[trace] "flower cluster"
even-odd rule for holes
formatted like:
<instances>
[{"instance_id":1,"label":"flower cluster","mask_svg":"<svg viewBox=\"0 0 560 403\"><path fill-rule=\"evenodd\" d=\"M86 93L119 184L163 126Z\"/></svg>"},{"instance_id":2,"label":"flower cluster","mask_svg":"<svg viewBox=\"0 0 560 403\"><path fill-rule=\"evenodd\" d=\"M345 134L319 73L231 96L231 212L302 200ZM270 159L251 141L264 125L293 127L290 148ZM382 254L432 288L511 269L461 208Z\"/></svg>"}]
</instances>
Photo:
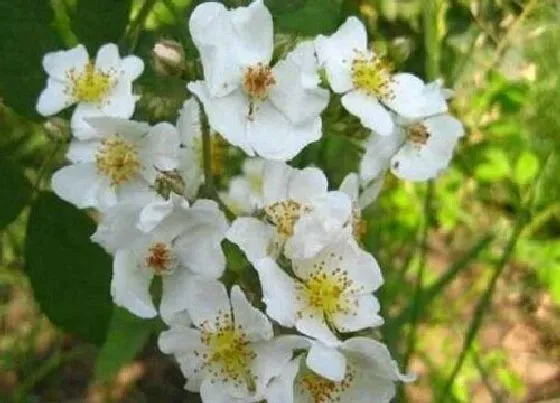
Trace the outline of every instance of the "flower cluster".
<instances>
[{"instance_id":1,"label":"flower cluster","mask_svg":"<svg viewBox=\"0 0 560 403\"><path fill-rule=\"evenodd\" d=\"M281 60L274 58L273 18L261 0L230 10L215 1L196 6L189 20L190 33L200 55L204 78L186 84L192 95L183 106L175 123L149 124L131 119L137 98L131 84L143 71L143 62L135 56L120 57L116 45L103 45L92 62L84 46L45 55L43 65L50 78L37 103L37 111L47 117L76 102L71 121L72 137L67 156L70 163L54 174L51 187L61 198L79 207L99 210L99 226L91 238L114 256L111 294L115 303L143 319L160 315L169 328L159 336L159 349L175 357L186 379L185 389L200 392L204 402L387 402L394 398L397 381L410 382L414 376L401 374L385 345L364 335L384 323L375 293L384 282L377 260L360 246L365 226L360 212L375 200L387 171L403 179L417 181L433 178L448 166L458 139L464 134L461 123L448 114L447 99L451 94L438 82L426 83L412 74L393 72L389 63L368 46L367 30L357 18L351 16L334 34L300 42ZM322 115L332 97L339 97L343 107L370 131L358 172L349 174L337 191L330 188L326 175L317 167L296 168L286 163L322 136ZM237 148L245 155L240 175L232 177L226 190L203 192L207 178L221 175L223 150ZM243 275L224 275L229 270L223 242L232 242L245 254L248 264L244 274L259 281L260 288L242 281ZM161 293L155 304L150 285L156 276L161 278Z\"/></svg>"}]
</instances>

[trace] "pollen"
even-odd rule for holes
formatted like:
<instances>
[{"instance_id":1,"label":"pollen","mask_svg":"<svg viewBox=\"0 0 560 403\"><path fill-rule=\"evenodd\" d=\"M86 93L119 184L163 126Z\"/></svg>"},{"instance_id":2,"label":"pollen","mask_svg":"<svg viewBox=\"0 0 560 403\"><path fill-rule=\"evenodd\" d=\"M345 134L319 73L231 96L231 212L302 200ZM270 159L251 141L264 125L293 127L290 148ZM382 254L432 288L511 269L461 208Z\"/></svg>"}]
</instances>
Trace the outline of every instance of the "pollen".
<instances>
[{"instance_id":1,"label":"pollen","mask_svg":"<svg viewBox=\"0 0 560 403\"><path fill-rule=\"evenodd\" d=\"M102 103L115 84L114 74L102 71L96 68L92 62L89 62L81 73L78 73L73 69L67 73L71 86L67 91L76 101L81 102Z\"/></svg>"},{"instance_id":2,"label":"pollen","mask_svg":"<svg viewBox=\"0 0 560 403\"><path fill-rule=\"evenodd\" d=\"M98 173L104 175L110 179L112 185L115 186L128 182L137 174L140 168L139 156L135 146L121 136L115 135L103 139L96 155L96 164Z\"/></svg>"},{"instance_id":3,"label":"pollen","mask_svg":"<svg viewBox=\"0 0 560 403\"><path fill-rule=\"evenodd\" d=\"M276 202L265 207L265 212L270 221L276 226L278 232L282 235L289 237L293 235L294 225L304 211L307 211L307 208L292 200L286 200L284 201Z\"/></svg>"},{"instance_id":4,"label":"pollen","mask_svg":"<svg viewBox=\"0 0 560 403\"><path fill-rule=\"evenodd\" d=\"M310 396L313 403L322 403L337 402L341 401L341 396L347 389L351 387L355 377L355 371L348 364L347 366L344 379L340 382L336 382L326 379L311 371L308 371L299 381L299 387Z\"/></svg>"},{"instance_id":5,"label":"pollen","mask_svg":"<svg viewBox=\"0 0 560 403\"><path fill-rule=\"evenodd\" d=\"M352 62L351 70L352 80L354 88L362 90L367 94L375 97L381 100L386 100L391 99L392 95L389 85L391 81L391 75L389 65L377 56L367 56L359 52L356 57Z\"/></svg>"},{"instance_id":6,"label":"pollen","mask_svg":"<svg viewBox=\"0 0 560 403\"><path fill-rule=\"evenodd\" d=\"M240 386L244 384L251 390L255 390L255 378L250 369L253 362L256 357L256 353L252 349L246 333L242 331L241 327L236 327L231 318L231 314L222 314L216 318L213 329L207 324L202 325L201 342L209 348L202 356L204 360L203 367L207 369L214 380L219 380L224 381L228 380L233 381Z\"/></svg>"},{"instance_id":7,"label":"pollen","mask_svg":"<svg viewBox=\"0 0 560 403\"><path fill-rule=\"evenodd\" d=\"M171 251L168 247L164 242L155 242L148 250L148 254L145 259L146 266L152 269L156 275L161 275L169 273L173 269L175 265L175 259Z\"/></svg>"},{"instance_id":8,"label":"pollen","mask_svg":"<svg viewBox=\"0 0 560 403\"><path fill-rule=\"evenodd\" d=\"M261 63L245 69L243 80L243 87L246 93L250 98L258 100L264 100L268 95L270 89L276 82L272 69L268 66Z\"/></svg>"},{"instance_id":9,"label":"pollen","mask_svg":"<svg viewBox=\"0 0 560 403\"><path fill-rule=\"evenodd\" d=\"M422 146L426 145L429 137L430 137L430 133L426 126L420 123L413 125L407 129L407 139L417 146Z\"/></svg>"}]
</instances>

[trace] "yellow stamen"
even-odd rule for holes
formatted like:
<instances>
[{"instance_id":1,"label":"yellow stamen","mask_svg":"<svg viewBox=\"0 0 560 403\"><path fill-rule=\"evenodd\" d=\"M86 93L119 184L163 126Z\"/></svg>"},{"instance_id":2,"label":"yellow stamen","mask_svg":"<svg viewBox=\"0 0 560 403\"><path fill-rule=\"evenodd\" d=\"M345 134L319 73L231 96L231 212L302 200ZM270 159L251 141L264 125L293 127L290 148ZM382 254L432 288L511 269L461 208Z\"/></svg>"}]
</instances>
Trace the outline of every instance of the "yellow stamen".
<instances>
[{"instance_id":1,"label":"yellow stamen","mask_svg":"<svg viewBox=\"0 0 560 403\"><path fill-rule=\"evenodd\" d=\"M171 251L164 242L155 242L152 247L148 248L149 253L145 260L146 266L152 269L156 275L162 275L170 272L173 268L175 260Z\"/></svg>"},{"instance_id":2,"label":"yellow stamen","mask_svg":"<svg viewBox=\"0 0 560 403\"><path fill-rule=\"evenodd\" d=\"M286 200L284 201L276 202L265 207L265 212L269 219L276 227L278 232L282 235L289 237L293 235L295 222L299 219L302 213L307 210L307 208L292 200Z\"/></svg>"},{"instance_id":3,"label":"yellow stamen","mask_svg":"<svg viewBox=\"0 0 560 403\"><path fill-rule=\"evenodd\" d=\"M110 179L113 187L129 181L135 177L139 170L140 164L138 154L135 146L121 136L117 135L113 135L103 139L96 155L96 163L97 169L100 174L104 175Z\"/></svg>"},{"instance_id":4,"label":"yellow stamen","mask_svg":"<svg viewBox=\"0 0 560 403\"><path fill-rule=\"evenodd\" d=\"M407 129L407 139L417 146L421 146L426 145L427 141L430 136L430 132L424 124L420 123L413 125Z\"/></svg>"},{"instance_id":5,"label":"yellow stamen","mask_svg":"<svg viewBox=\"0 0 560 403\"><path fill-rule=\"evenodd\" d=\"M270 89L276 82L271 68L263 63L259 63L255 66L246 68L243 79L243 86L246 93L250 98L260 100L265 100Z\"/></svg>"},{"instance_id":6,"label":"yellow stamen","mask_svg":"<svg viewBox=\"0 0 560 403\"><path fill-rule=\"evenodd\" d=\"M326 379L311 371L308 371L299 381L299 385L303 390L309 394L313 403L320 403L337 402L341 400L341 396L353 383L355 375L355 371L351 367L347 365L345 376L342 381L336 382Z\"/></svg>"},{"instance_id":7,"label":"yellow stamen","mask_svg":"<svg viewBox=\"0 0 560 403\"><path fill-rule=\"evenodd\" d=\"M71 70L68 72L69 80L71 83L71 88L67 89L67 92L78 102L84 102L101 103L107 96L114 85L113 75L109 73L97 69L91 61L85 67L84 71L78 74L75 70Z\"/></svg>"},{"instance_id":8,"label":"yellow stamen","mask_svg":"<svg viewBox=\"0 0 560 403\"><path fill-rule=\"evenodd\" d=\"M377 97L383 101L391 98L392 94L389 87L391 76L389 66L378 57L373 55L367 56L359 52L356 57L352 62L351 72L352 76L352 80L354 87L363 91L369 95Z\"/></svg>"}]
</instances>

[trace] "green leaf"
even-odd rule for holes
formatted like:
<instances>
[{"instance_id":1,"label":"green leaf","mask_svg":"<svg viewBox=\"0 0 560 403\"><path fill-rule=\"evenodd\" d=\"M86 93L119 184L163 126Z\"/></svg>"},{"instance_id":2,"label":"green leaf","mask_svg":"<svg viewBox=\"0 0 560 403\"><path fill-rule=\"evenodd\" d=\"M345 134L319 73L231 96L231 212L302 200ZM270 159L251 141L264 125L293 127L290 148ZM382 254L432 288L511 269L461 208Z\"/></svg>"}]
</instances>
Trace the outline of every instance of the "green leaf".
<instances>
[{"instance_id":1,"label":"green leaf","mask_svg":"<svg viewBox=\"0 0 560 403\"><path fill-rule=\"evenodd\" d=\"M484 182L494 183L508 177L511 173L512 169L505 151L498 148L489 148L485 154L486 162L483 163L476 167L474 172L477 179Z\"/></svg>"},{"instance_id":2,"label":"green leaf","mask_svg":"<svg viewBox=\"0 0 560 403\"><path fill-rule=\"evenodd\" d=\"M101 381L105 381L110 379L117 375L119 370L125 365L132 361L136 355L146 343L149 337L156 329L156 321L138 318L122 308L115 307L113 313L105 342L101 348L97 357L95 368L95 378Z\"/></svg>"},{"instance_id":3,"label":"green leaf","mask_svg":"<svg viewBox=\"0 0 560 403\"><path fill-rule=\"evenodd\" d=\"M92 55L102 44L119 42L125 31L129 21L131 4L131 0L78 0L75 12L71 19L73 32L77 35L81 43L86 45Z\"/></svg>"},{"instance_id":4,"label":"green leaf","mask_svg":"<svg viewBox=\"0 0 560 403\"><path fill-rule=\"evenodd\" d=\"M5 103L21 115L30 118L38 118L35 109L36 100L46 83L45 75L42 71L42 58L44 54L60 47L60 43L51 26L53 19L53 13L48 1L42 0L0 0L0 53L1 57L0 68L0 94Z\"/></svg>"},{"instance_id":5,"label":"green leaf","mask_svg":"<svg viewBox=\"0 0 560 403\"><path fill-rule=\"evenodd\" d=\"M21 168L9 161L0 159L0 229L1 231L18 216L30 199L33 188L23 173Z\"/></svg>"},{"instance_id":6,"label":"green leaf","mask_svg":"<svg viewBox=\"0 0 560 403\"><path fill-rule=\"evenodd\" d=\"M35 298L44 314L56 325L83 338L96 344L101 344L105 339L111 316L113 304L110 296L111 266L111 258L105 251L91 241L90 237L95 229L95 223L83 212L51 193L42 192L33 206L28 223L25 247L25 270L30 280Z\"/></svg>"},{"instance_id":7,"label":"green leaf","mask_svg":"<svg viewBox=\"0 0 560 403\"><path fill-rule=\"evenodd\" d=\"M534 154L530 152L523 152L517 161L515 167L514 177L516 182L520 185L526 185L530 183L536 176L539 170L539 162L538 157Z\"/></svg>"},{"instance_id":8,"label":"green leaf","mask_svg":"<svg viewBox=\"0 0 560 403\"><path fill-rule=\"evenodd\" d=\"M343 21L343 4L342 0L267 0L265 3L273 15L276 30L293 34L308 35L324 34L334 32Z\"/></svg>"}]
</instances>

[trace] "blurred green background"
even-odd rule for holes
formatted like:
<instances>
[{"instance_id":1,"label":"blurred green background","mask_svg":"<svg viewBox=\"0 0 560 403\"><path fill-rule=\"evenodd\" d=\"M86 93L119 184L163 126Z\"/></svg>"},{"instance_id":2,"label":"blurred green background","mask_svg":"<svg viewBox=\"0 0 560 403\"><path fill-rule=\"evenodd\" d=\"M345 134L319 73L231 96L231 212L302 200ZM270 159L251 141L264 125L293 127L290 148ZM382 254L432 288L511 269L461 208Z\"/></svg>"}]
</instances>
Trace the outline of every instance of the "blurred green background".
<instances>
[{"instance_id":1,"label":"blurred green background","mask_svg":"<svg viewBox=\"0 0 560 403\"><path fill-rule=\"evenodd\" d=\"M367 24L373 44L392 61L397 70L414 72L427 79L441 78L455 93L451 108L468 129L450 168L431 184L412 184L388 177L379 200L364 213L368 223L363 245L378 258L387 281L380 294L387 323L379 333L400 363L418 374L418 381L399 391L399 402L537 402L560 397L560 18L560 2L552 0L265 0L274 16L279 57L298 40L335 30L349 14L357 14ZM136 117L153 121L174 118L187 94L183 82L201 75L185 21L198 0L0 0L0 392L0 401L29 402L180 402L197 401L182 390L183 378L174 364L156 350L154 332L162 326L156 322L142 322L112 307L109 295L110 259L89 241L95 219L48 194L50 174L63 164L68 138L65 120L45 120L36 115L33 105L46 80L40 64L44 52L85 43L93 55L100 43L118 42L123 52L139 54L148 66L136 89L141 96ZM333 100L324 118L324 140L307 148L294 162L297 166L316 164L327 172L334 188L357 165L364 131ZM163 39L177 41L184 47L187 63L181 76L163 74L152 63L152 45ZM233 149L224 154L225 171L217 183L225 187L228 176L239 173L240 157ZM232 0L230 6L247 4Z\"/></svg>"}]
</instances>

